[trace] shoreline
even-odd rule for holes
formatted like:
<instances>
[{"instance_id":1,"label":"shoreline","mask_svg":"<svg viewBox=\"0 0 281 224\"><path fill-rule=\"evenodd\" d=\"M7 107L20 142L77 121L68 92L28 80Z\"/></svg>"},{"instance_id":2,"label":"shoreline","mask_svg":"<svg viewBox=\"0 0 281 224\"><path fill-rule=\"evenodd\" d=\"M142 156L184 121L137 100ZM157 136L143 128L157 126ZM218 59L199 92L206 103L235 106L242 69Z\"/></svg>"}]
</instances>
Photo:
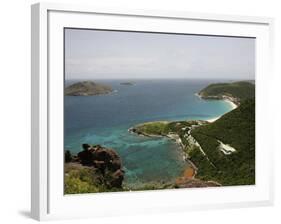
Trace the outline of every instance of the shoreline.
<instances>
[{"instance_id":1,"label":"shoreline","mask_svg":"<svg viewBox=\"0 0 281 224\"><path fill-rule=\"evenodd\" d=\"M222 100L226 102L231 106L231 110L229 112L237 108L239 106L235 104L235 103L228 99L224 99ZM221 118L224 114L223 115L212 118L205 120L208 121L210 123L212 123Z\"/></svg>"},{"instance_id":2,"label":"shoreline","mask_svg":"<svg viewBox=\"0 0 281 224\"><path fill-rule=\"evenodd\" d=\"M217 99L218 100L222 100L229 104L231 106L231 110L229 112L237 108L238 108L239 104L236 103L238 102L236 98L231 98L227 96L223 95L221 99ZM214 122L223 116L224 114L223 115L212 118L206 119L207 122L212 123ZM212 98L202 98L202 96L198 93L193 94L202 100L212 100L217 98L210 97Z\"/></svg>"},{"instance_id":3,"label":"shoreline","mask_svg":"<svg viewBox=\"0 0 281 224\"><path fill-rule=\"evenodd\" d=\"M212 123L219 119L220 118L222 117L220 116L212 118L206 120L207 122Z\"/></svg>"},{"instance_id":4,"label":"shoreline","mask_svg":"<svg viewBox=\"0 0 281 224\"><path fill-rule=\"evenodd\" d=\"M234 102L229 99L223 99L223 100L231 105L231 110L233 110L237 108L238 106L238 105L234 103Z\"/></svg>"},{"instance_id":5,"label":"shoreline","mask_svg":"<svg viewBox=\"0 0 281 224\"><path fill-rule=\"evenodd\" d=\"M216 96L211 96L203 97L198 93L193 94L199 98L199 99L206 100L222 100L230 104L232 108L232 109L236 109L239 105L240 104L238 99L236 98L225 95L219 96L220 97Z\"/></svg>"},{"instance_id":6,"label":"shoreline","mask_svg":"<svg viewBox=\"0 0 281 224\"><path fill-rule=\"evenodd\" d=\"M156 138L154 137L162 138L166 138L174 142L180 148L181 152L182 160L186 162L188 165L188 167L184 169L183 173L181 176L177 177L177 179L181 178L194 179L197 174L198 170L198 169L194 163L189 159L189 156L187 152L185 152L185 146L182 141L182 140L178 134L173 134L159 135L143 133L138 133L134 131L134 127L132 127L128 129L128 131L129 133L134 134L138 136L149 137ZM163 121L161 122L170 123L167 121ZM189 175L186 174L187 170L188 170ZM149 123L154 123L152 122L146 122Z\"/></svg>"},{"instance_id":7,"label":"shoreline","mask_svg":"<svg viewBox=\"0 0 281 224\"><path fill-rule=\"evenodd\" d=\"M132 127L128 129L128 131L129 133L134 134L138 136L146 137L157 138L166 138L172 141L176 144L178 145L181 150L182 156L183 161L189 162L189 163L194 170L196 174L197 171L197 168L192 162L189 158L188 154L184 151L185 147L185 146L182 142L182 140L178 134L170 134L164 135L165 134L161 135L143 133L138 133L134 131L134 127ZM166 122L168 123L167 121L163 121L166 123ZM149 123L153 123L151 122L146 122Z\"/></svg>"}]
</instances>

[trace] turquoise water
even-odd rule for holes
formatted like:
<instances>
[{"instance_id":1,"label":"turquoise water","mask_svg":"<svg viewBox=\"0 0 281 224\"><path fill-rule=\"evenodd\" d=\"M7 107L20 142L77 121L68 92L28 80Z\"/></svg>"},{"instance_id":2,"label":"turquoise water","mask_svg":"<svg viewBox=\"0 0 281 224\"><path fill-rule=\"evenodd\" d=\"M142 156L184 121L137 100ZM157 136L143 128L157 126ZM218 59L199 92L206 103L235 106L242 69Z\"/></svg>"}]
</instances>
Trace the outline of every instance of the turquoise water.
<instances>
[{"instance_id":1,"label":"turquoise water","mask_svg":"<svg viewBox=\"0 0 281 224\"><path fill-rule=\"evenodd\" d=\"M181 149L172 141L166 138L153 138L138 136L131 134L126 130L132 126L143 122L161 120L184 120L201 119L205 120L219 116L231 110L231 105L221 100L201 100L194 94L209 84L215 82L214 80L135 80L136 85L130 86L124 85L120 85L120 80L101 80L97 82L110 84L115 91L111 94L107 95L93 96L65 96L65 136L64 140L65 148L74 153L81 151L81 144L85 143L92 144L98 144L115 149L118 152L122 159L125 171L125 183L128 185L140 184L149 182L166 181L170 181L181 175L183 171L189 164L183 161ZM67 81L67 85L74 81Z\"/></svg>"}]
</instances>

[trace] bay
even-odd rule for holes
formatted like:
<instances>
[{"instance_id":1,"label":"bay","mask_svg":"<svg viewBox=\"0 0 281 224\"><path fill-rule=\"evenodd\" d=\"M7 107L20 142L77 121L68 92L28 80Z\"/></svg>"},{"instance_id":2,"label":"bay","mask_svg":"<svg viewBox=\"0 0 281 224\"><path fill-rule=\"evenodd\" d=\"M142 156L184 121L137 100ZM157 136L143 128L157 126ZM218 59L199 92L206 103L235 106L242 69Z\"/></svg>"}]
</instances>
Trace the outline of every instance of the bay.
<instances>
[{"instance_id":1,"label":"bay","mask_svg":"<svg viewBox=\"0 0 281 224\"><path fill-rule=\"evenodd\" d=\"M181 175L189 164L182 159L182 152L179 146L172 141L166 138L153 138L138 136L129 133L128 129L137 124L150 121L157 121L166 120L170 121L183 120L205 120L220 116L226 113L232 109L230 104L222 100L202 100L194 94L211 83L220 82L223 80L217 80L159 79L153 80L92 80L96 82L111 85L114 91L110 94L93 96L65 96L64 101L64 144L65 150L70 150L73 154L82 150L81 146L83 143L94 144L99 144L106 147L112 148L118 152L122 159L125 171L125 184L130 185L142 184L152 182L163 182L172 181ZM134 83L134 85L120 85L125 81L129 81ZM79 81L80 80L67 80L66 85Z\"/></svg>"}]
</instances>

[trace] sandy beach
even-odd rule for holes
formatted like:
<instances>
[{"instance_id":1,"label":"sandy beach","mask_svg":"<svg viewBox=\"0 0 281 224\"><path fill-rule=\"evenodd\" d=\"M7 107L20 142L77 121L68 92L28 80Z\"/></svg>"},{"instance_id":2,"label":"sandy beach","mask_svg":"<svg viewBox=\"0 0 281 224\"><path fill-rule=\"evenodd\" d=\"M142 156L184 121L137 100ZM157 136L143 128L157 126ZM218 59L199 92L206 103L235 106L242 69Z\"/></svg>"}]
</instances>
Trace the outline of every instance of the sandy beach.
<instances>
[{"instance_id":1,"label":"sandy beach","mask_svg":"<svg viewBox=\"0 0 281 224\"><path fill-rule=\"evenodd\" d=\"M229 104L230 104L231 108L231 110L233 110L237 108L238 106L236 104L226 97L223 97L223 100ZM207 120L205 121L212 122L213 122L220 118L221 116L213 118ZM194 94L194 95L200 98L201 99L203 98L197 93Z\"/></svg>"},{"instance_id":2,"label":"sandy beach","mask_svg":"<svg viewBox=\"0 0 281 224\"><path fill-rule=\"evenodd\" d=\"M230 104L232 108L232 110L237 108L238 107L235 103L228 99L224 99L224 101Z\"/></svg>"},{"instance_id":3,"label":"sandy beach","mask_svg":"<svg viewBox=\"0 0 281 224\"><path fill-rule=\"evenodd\" d=\"M221 116L220 116L213 118L205 120L211 123L219 119Z\"/></svg>"},{"instance_id":4,"label":"sandy beach","mask_svg":"<svg viewBox=\"0 0 281 224\"><path fill-rule=\"evenodd\" d=\"M230 109L232 110L236 109L238 106L230 100L228 99L224 99L224 101L230 104L232 108ZM213 118L205 120L211 123L219 119L221 116L220 116Z\"/></svg>"}]
</instances>

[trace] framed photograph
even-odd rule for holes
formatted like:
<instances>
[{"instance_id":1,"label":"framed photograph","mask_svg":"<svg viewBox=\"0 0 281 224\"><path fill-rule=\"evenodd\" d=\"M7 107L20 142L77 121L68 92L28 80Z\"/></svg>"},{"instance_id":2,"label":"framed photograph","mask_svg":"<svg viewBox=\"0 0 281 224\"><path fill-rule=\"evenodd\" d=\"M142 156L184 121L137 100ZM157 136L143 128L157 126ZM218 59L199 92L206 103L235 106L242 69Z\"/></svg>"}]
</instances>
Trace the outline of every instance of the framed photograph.
<instances>
[{"instance_id":1,"label":"framed photograph","mask_svg":"<svg viewBox=\"0 0 281 224\"><path fill-rule=\"evenodd\" d=\"M143 213L185 211L189 209L197 209L269 205L273 203L272 148L270 131L271 118L268 103L272 74L271 63L273 19L254 17L159 11L98 9L93 7L41 3L32 5L32 204L32 217L39 220L67 218L110 216Z\"/></svg>"}]
</instances>

